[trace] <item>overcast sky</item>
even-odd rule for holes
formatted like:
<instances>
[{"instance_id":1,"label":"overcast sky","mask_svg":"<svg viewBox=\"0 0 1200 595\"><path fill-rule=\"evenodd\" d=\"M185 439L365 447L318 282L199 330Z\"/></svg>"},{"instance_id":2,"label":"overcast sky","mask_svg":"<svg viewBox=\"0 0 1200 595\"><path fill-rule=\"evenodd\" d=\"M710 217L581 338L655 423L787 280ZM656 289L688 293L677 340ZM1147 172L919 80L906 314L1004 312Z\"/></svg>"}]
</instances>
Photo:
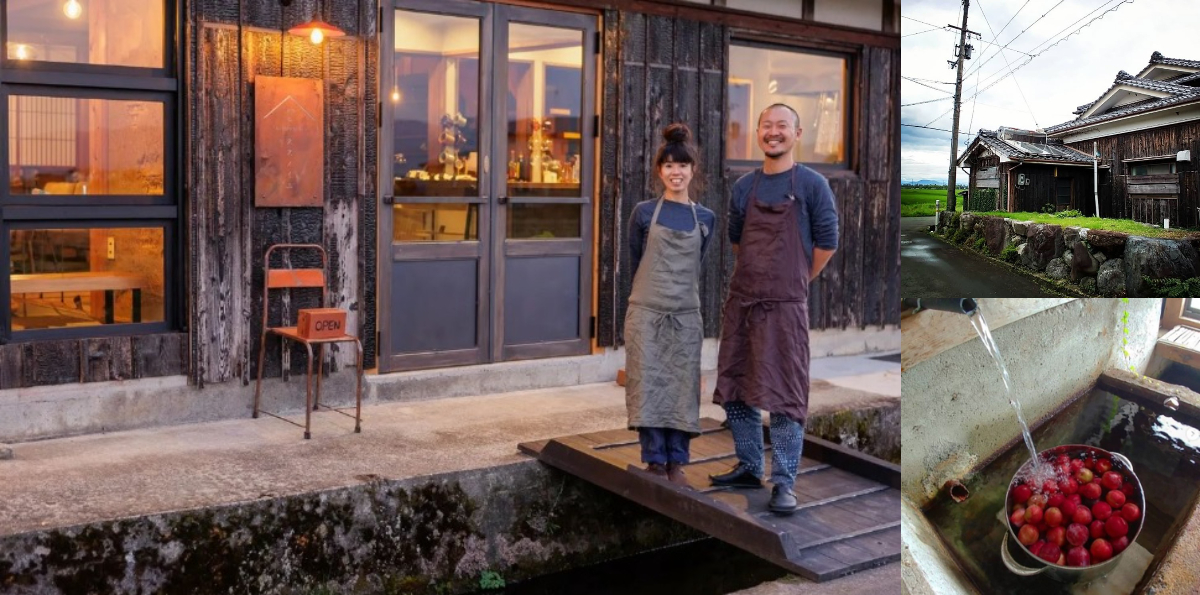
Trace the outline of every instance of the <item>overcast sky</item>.
<instances>
[{"instance_id":1,"label":"overcast sky","mask_svg":"<svg viewBox=\"0 0 1200 595\"><path fill-rule=\"evenodd\" d=\"M968 29L982 34L982 39L971 41L975 52L964 68L963 99L960 133L1006 126L1031 129L1047 127L1077 118L1073 110L1100 97L1111 85L1120 69L1136 75L1157 51L1169 58L1200 60L1200 0L1116 0L1030 0L1026 6L1025 0L971 0ZM960 26L962 3L956 0L905 0L902 11L902 75L953 94L955 71L948 67L959 37L956 30L931 29L953 23ZM944 100L901 108L902 123L941 128L947 132L902 126L902 179L946 179L949 159L952 99ZM951 95L902 79L901 104L909 104ZM1035 54L1109 8L1120 6L1046 51L1002 81L1001 74L1029 60L1027 54ZM959 154L972 137L959 134ZM981 90L997 80L1001 81L972 99L978 84ZM998 49L1011 42L1000 56Z\"/></svg>"}]
</instances>

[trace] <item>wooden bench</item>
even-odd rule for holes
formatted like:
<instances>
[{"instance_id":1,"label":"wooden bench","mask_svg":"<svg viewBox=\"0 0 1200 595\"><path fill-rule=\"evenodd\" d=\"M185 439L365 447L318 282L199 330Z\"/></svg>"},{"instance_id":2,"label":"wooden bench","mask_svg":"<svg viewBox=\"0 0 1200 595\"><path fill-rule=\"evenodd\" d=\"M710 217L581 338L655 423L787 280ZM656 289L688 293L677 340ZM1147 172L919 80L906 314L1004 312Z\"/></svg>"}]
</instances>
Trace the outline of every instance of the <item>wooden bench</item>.
<instances>
[{"instance_id":1,"label":"wooden bench","mask_svg":"<svg viewBox=\"0 0 1200 595\"><path fill-rule=\"evenodd\" d=\"M147 284L144 278L135 274L108 272L73 272L71 273L21 274L11 275L11 294L75 292L100 291L105 292L105 324L114 324L114 316L115 290L133 290L132 322L141 322L142 314L141 290Z\"/></svg>"}]
</instances>

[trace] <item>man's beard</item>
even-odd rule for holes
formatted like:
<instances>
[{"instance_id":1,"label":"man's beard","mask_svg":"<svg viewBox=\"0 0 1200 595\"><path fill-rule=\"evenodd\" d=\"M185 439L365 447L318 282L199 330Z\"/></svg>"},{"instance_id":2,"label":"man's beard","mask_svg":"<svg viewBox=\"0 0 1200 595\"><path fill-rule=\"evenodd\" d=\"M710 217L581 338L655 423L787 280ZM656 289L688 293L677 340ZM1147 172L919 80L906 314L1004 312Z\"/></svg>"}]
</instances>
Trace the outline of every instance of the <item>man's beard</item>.
<instances>
[{"instance_id":1,"label":"man's beard","mask_svg":"<svg viewBox=\"0 0 1200 595\"><path fill-rule=\"evenodd\" d=\"M789 150L778 150L773 152L771 151L764 151L764 154L769 158L773 159L777 159L789 153Z\"/></svg>"}]
</instances>

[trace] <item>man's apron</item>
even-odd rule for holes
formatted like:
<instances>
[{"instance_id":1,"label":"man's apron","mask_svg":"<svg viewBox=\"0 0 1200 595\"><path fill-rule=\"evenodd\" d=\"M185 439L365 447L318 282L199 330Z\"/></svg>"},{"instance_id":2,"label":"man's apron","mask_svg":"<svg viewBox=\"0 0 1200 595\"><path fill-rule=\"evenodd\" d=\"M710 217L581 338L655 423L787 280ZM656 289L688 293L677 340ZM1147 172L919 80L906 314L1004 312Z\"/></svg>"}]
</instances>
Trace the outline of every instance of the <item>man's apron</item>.
<instances>
[{"instance_id":1,"label":"man's apron","mask_svg":"<svg viewBox=\"0 0 1200 595\"><path fill-rule=\"evenodd\" d=\"M773 206L757 201L757 188L761 170L756 172L747 204L744 227L729 296L724 305L722 330L718 359L719 375L713 401L718 404L736 401L804 423L807 416L809 384L808 297L810 265L802 244L799 219L794 209L805 209L804 198L795 195L795 170L791 172L789 199Z\"/></svg>"},{"instance_id":2,"label":"man's apron","mask_svg":"<svg viewBox=\"0 0 1200 595\"><path fill-rule=\"evenodd\" d=\"M703 327L700 311L699 287L702 234L694 204L692 208L695 225L692 231L678 231L656 224L664 199L660 199L655 207L648 234L647 248L634 279L625 322L628 424L630 429L645 427L668 428L699 434L700 368Z\"/></svg>"}]
</instances>

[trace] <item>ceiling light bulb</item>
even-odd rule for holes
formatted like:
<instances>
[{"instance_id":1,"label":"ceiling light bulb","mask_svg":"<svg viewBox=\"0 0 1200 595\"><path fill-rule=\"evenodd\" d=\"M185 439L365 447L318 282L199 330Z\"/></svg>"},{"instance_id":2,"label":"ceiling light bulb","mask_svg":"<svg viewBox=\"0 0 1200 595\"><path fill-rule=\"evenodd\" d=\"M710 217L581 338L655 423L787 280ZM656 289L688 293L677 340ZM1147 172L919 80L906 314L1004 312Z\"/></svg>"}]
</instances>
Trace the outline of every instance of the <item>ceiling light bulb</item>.
<instances>
[{"instance_id":1,"label":"ceiling light bulb","mask_svg":"<svg viewBox=\"0 0 1200 595\"><path fill-rule=\"evenodd\" d=\"M313 29L310 37L312 44L319 44L323 41L324 37L322 30L318 27Z\"/></svg>"},{"instance_id":2,"label":"ceiling light bulb","mask_svg":"<svg viewBox=\"0 0 1200 595\"><path fill-rule=\"evenodd\" d=\"M64 14L71 19L76 19L80 17L82 13L82 7L78 0L68 0L63 7Z\"/></svg>"},{"instance_id":3,"label":"ceiling light bulb","mask_svg":"<svg viewBox=\"0 0 1200 595\"><path fill-rule=\"evenodd\" d=\"M401 94L398 88L394 88L391 94L391 101L394 103L399 103L401 99Z\"/></svg>"},{"instance_id":4,"label":"ceiling light bulb","mask_svg":"<svg viewBox=\"0 0 1200 595\"><path fill-rule=\"evenodd\" d=\"M28 46L22 44L18 44L15 49L15 55L16 59L21 60L25 60L29 58L29 50Z\"/></svg>"}]
</instances>

